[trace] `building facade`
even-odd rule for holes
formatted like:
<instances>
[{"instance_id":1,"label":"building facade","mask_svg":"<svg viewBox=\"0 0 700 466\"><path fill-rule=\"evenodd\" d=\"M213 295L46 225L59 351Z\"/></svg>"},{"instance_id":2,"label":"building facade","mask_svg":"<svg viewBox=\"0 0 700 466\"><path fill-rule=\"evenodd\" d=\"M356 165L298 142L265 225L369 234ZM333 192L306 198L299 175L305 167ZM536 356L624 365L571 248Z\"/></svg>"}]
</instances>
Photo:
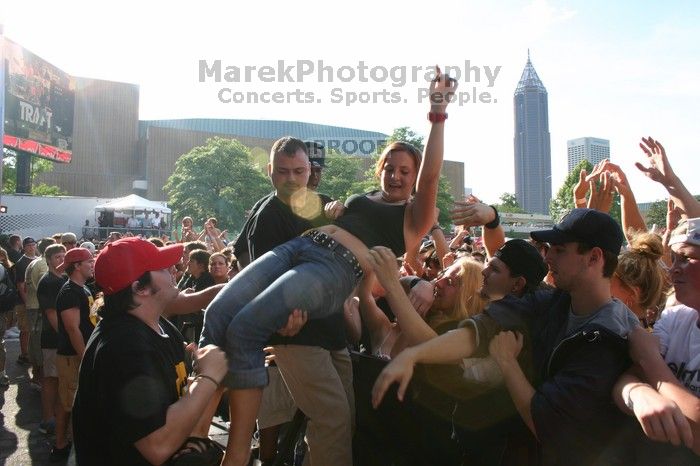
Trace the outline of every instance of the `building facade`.
<instances>
[{"instance_id":1,"label":"building facade","mask_svg":"<svg viewBox=\"0 0 700 466\"><path fill-rule=\"evenodd\" d=\"M605 159L610 159L610 140L591 137L583 137L567 141L567 173L570 173L582 160L587 160L593 165Z\"/></svg>"},{"instance_id":2,"label":"building facade","mask_svg":"<svg viewBox=\"0 0 700 466\"><path fill-rule=\"evenodd\" d=\"M542 82L538 76L532 64L528 52L528 59L514 94L514 113L515 125L514 146L515 178L515 193L519 204L526 212L544 214L548 214L551 197L551 160L550 137L548 122L548 94Z\"/></svg>"}]
</instances>

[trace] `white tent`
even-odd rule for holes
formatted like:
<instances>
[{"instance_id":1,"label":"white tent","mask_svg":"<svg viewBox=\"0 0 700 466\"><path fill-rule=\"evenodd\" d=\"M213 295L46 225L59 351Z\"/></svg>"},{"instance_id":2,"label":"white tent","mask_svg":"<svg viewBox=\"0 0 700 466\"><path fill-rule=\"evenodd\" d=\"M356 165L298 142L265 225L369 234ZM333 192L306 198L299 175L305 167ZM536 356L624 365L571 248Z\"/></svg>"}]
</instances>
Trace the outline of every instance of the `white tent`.
<instances>
[{"instance_id":1,"label":"white tent","mask_svg":"<svg viewBox=\"0 0 700 466\"><path fill-rule=\"evenodd\" d=\"M171 209L159 202L151 201L137 195L133 194L124 197L115 199L104 204L99 205L95 207L95 211L118 211L122 212L145 211L154 211L165 214L171 214Z\"/></svg>"}]
</instances>

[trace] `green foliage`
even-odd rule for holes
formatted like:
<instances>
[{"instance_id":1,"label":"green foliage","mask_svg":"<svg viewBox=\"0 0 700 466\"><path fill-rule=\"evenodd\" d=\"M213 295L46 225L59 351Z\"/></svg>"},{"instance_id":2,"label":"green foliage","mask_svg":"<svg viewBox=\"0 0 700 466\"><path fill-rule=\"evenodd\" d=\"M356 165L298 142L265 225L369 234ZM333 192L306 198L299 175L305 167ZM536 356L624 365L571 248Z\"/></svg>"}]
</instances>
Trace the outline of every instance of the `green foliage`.
<instances>
[{"instance_id":1,"label":"green foliage","mask_svg":"<svg viewBox=\"0 0 700 466\"><path fill-rule=\"evenodd\" d=\"M388 143L396 141L406 142L412 144L421 151L425 150L424 149L424 138L412 130L408 127L402 127L394 129L387 142L387 143L378 147L377 152L381 153Z\"/></svg>"},{"instance_id":2,"label":"green foliage","mask_svg":"<svg viewBox=\"0 0 700 466\"><path fill-rule=\"evenodd\" d=\"M550 216L555 223L559 222L564 215L574 208L573 193L573 188L578 182L581 169L586 169L589 174L593 167L590 162L584 159L570 172L557 194L550 204Z\"/></svg>"},{"instance_id":3,"label":"green foliage","mask_svg":"<svg viewBox=\"0 0 700 466\"><path fill-rule=\"evenodd\" d=\"M272 190L269 181L251 160L248 148L236 140L220 138L213 138L208 140L205 146L196 147L176 161L174 172L169 178L164 188L169 197L169 201L176 218L191 216L199 226L207 218L214 215L218 220L220 229L239 230L245 219L245 212L260 198Z\"/></svg>"},{"instance_id":4,"label":"green foliage","mask_svg":"<svg viewBox=\"0 0 700 466\"><path fill-rule=\"evenodd\" d=\"M362 160L356 157L352 157L333 154L326 157L326 164L323 173L319 190L334 199L343 201L356 192L353 189L358 179L363 176L362 169Z\"/></svg>"},{"instance_id":5,"label":"green foliage","mask_svg":"<svg viewBox=\"0 0 700 466\"><path fill-rule=\"evenodd\" d=\"M499 197L501 203L496 206L499 212L518 213L523 213L524 211L519 204L516 197L514 193L504 193Z\"/></svg>"},{"instance_id":6,"label":"green foliage","mask_svg":"<svg viewBox=\"0 0 700 466\"><path fill-rule=\"evenodd\" d=\"M51 186L44 183L40 183L32 186L32 194L39 196L64 196L68 194L68 193L57 186Z\"/></svg>"},{"instance_id":7,"label":"green foliage","mask_svg":"<svg viewBox=\"0 0 700 466\"><path fill-rule=\"evenodd\" d=\"M655 224L661 227L666 225L667 204L667 200L659 200L652 202L649 208L645 215L647 224L650 228L654 223Z\"/></svg>"},{"instance_id":8,"label":"green foliage","mask_svg":"<svg viewBox=\"0 0 700 466\"><path fill-rule=\"evenodd\" d=\"M448 180L445 176L441 175L438 188L438 191L436 204L440 211L438 220L443 229L447 229L451 225L450 212L454 204L454 199L451 193L452 193L451 186Z\"/></svg>"},{"instance_id":9,"label":"green foliage","mask_svg":"<svg viewBox=\"0 0 700 466\"><path fill-rule=\"evenodd\" d=\"M585 168L588 174L592 171L593 166L589 161L584 159L570 172L556 196L550 203L550 215L555 223L559 222L563 216L575 207L573 197L573 191L574 187L578 182L581 170ZM609 214L612 217L621 225L621 207L619 193L613 192L613 200ZM589 191L588 196L591 196Z\"/></svg>"},{"instance_id":10,"label":"green foliage","mask_svg":"<svg viewBox=\"0 0 700 466\"><path fill-rule=\"evenodd\" d=\"M2 192L5 194L12 194L16 192L16 181L17 177L16 160L17 155L12 151L5 151L3 161L2 186ZM35 179L37 175L49 172L53 170L55 162L36 157L32 157L31 172L30 171L31 180ZM50 186L43 183L36 184L32 183L31 195L44 195L48 196L53 195L65 195L68 194L57 186Z\"/></svg>"}]
</instances>

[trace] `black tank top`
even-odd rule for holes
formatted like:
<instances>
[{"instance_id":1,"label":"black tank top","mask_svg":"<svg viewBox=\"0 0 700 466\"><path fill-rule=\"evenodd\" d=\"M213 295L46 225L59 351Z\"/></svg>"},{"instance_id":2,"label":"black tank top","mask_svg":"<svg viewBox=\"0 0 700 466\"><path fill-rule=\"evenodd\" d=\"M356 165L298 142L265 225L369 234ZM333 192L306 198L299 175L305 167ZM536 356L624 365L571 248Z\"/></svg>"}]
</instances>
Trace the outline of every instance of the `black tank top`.
<instances>
[{"instance_id":1,"label":"black tank top","mask_svg":"<svg viewBox=\"0 0 700 466\"><path fill-rule=\"evenodd\" d=\"M345 204L345 211L343 215L332 223L357 237L369 248L379 245L390 248L397 257L404 254L405 248L403 229L406 204L398 205L389 205L373 201L366 196L378 191L369 193L354 195L348 198Z\"/></svg>"}]
</instances>

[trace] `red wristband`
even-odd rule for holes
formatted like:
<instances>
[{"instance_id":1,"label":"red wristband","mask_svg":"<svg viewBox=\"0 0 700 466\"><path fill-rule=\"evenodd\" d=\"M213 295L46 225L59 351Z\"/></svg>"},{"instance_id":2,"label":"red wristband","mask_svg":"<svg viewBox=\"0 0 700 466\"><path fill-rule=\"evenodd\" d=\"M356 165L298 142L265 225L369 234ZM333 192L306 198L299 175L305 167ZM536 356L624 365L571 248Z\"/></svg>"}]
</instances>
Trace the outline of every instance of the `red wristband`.
<instances>
[{"instance_id":1,"label":"red wristband","mask_svg":"<svg viewBox=\"0 0 700 466\"><path fill-rule=\"evenodd\" d=\"M433 123L441 123L445 121L448 117L448 113L443 113L429 112L428 115L428 120Z\"/></svg>"}]
</instances>

